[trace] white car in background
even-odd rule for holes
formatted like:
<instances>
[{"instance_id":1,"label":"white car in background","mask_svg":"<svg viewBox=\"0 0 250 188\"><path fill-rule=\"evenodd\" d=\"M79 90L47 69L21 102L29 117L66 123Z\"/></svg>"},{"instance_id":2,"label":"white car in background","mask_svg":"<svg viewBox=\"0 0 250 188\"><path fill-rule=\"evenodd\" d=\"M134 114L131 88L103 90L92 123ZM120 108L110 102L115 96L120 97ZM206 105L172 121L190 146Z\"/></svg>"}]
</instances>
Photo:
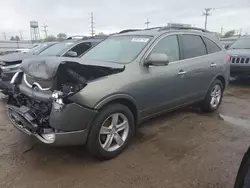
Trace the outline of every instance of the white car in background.
<instances>
[{"instance_id":1,"label":"white car in background","mask_svg":"<svg viewBox=\"0 0 250 188\"><path fill-rule=\"evenodd\" d=\"M15 52L17 52L26 53L30 50L38 46L39 46L39 44L35 44L33 45L29 48L21 48L15 49L14 53Z\"/></svg>"}]
</instances>

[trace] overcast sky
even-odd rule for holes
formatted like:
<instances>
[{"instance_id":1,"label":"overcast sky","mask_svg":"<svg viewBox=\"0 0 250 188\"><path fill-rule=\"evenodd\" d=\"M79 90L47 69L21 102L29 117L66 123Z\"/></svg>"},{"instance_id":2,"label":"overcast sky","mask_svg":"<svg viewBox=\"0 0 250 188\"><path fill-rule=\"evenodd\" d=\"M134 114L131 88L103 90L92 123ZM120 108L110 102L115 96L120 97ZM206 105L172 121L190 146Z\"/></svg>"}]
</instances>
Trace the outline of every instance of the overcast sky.
<instances>
[{"instance_id":1,"label":"overcast sky","mask_svg":"<svg viewBox=\"0 0 250 188\"><path fill-rule=\"evenodd\" d=\"M131 28L143 28L147 27L144 23L147 17L151 22L150 27L165 25L170 22L191 24L197 27L204 27L204 17L202 14L205 8L214 8L211 13L208 19L208 29L215 31L220 32L223 25L224 31L232 29L239 30L242 28L244 34L246 32L250 33L250 0L163 0L78 0L1 0L0 5L0 39L3 39L3 32L6 32L7 36L17 35L21 30L25 39L29 39L29 21L33 20L38 21L40 25L44 24L48 25L48 34L57 35L60 31L68 35L81 34L89 34L90 26L90 13L94 11L95 33L101 32L108 33L116 32L122 29ZM40 27L41 38L45 36Z\"/></svg>"}]
</instances>

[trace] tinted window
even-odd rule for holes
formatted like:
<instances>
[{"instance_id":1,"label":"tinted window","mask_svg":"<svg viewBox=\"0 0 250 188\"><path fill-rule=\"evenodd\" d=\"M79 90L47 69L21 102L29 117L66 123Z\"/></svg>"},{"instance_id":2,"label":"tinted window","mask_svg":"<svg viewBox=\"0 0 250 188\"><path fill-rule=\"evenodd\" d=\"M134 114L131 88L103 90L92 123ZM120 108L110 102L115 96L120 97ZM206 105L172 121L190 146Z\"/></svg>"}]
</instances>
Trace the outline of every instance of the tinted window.
<instances>
[{"instance_id":1,"label":"tinted window","mask_svg":"<svg viewBox=\"0 0 250 188\"><path fill-rule=\"evenodd\" d=\"M201 56L207 54L206 51L206 47L200 36L192 35L181 35L183 51L183 55L184 59L189 58Z\"/></svg>"},{"instance_id":2,"label":"tinted window","mask_svg":"<svg viewBox=\"0 0 250 188\"><path fill-rule=\"evenodd\" d=\"M112 37L105 40L82 56L82 58L92 60L104 61L116 63L125 64L130 62L134 60L147 44L150 40L151 38L147 36L115 36L117 37Z\"/></svg>"},{"instance_id":3,"label":"tinted window","mask_svg":"<svg viewBox=\"0 0 250 188\"><path fill-rule=\"evenodd\" d=\"M77 56L79 56L91 48L91 43L87 42L89 43L85 42L86 43L82 43L78 44L68 51L72 51L77 53Z\"/></svg>"},{"instance_id":4,"label":"tinted window","mask_svg":"<svg viewBox=\"0 0 250 188\"><path fill-rule=\"evenodd\" d=\"M156 45L151 52L152 53L163 53L167 55L169 59L170 62L179 60L179 49L178 40L176 35L171 35L173 36L168 36L160 40Z\"/></svg>"},{"instance_id":5,"label":"tinted window","mask_svg":"<svg viewBox=\"0 0 250 188\"><path fill-rule=\"evenodd\" d=\"M221 51L221 50L218 46L218 45L214 43L214 42L209 39L205 37L203 37L203 38L208 50L208 53L213 53Z\"/></svg>"}]
</instances>

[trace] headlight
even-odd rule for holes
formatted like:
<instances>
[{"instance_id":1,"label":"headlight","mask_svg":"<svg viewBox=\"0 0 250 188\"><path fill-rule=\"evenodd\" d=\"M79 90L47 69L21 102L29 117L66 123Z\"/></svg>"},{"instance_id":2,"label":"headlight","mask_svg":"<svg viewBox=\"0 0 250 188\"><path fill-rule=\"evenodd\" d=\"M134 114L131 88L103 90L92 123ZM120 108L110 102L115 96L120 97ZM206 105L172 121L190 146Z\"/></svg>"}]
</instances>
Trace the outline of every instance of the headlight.
<instances>
[{"instance_id":1,"label":"headlight","mask_svg":"<svg viewBox=\"0 0 250 188\"><path fill-rule=\"evenodd\" d=\"M15 65L1 66L0 67L1 68L3 72L5 72L18 69L20 68L20 64L15 64Z\"/></svg>"}]
</instances>

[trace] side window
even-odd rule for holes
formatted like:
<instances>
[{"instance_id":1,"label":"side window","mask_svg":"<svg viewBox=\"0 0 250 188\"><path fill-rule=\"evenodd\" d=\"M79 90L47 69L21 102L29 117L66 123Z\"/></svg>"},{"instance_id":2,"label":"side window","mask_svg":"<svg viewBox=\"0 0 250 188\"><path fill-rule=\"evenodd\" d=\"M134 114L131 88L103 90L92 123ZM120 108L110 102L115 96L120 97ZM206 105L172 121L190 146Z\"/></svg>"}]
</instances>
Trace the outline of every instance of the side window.
<instances>
[{"instance_id":1,"label":"side window","mask_svg":"<svg viewBox=\"0 0 250 188\"><path fill-rule=\"evenodd\" d=\"M205 37L203 37L203 39L207 47L208 51L209 54L221 51L221 48L219 46L209 39Z\"/></svg>"},{"instance_id":2,"label":"side window","mask_svg":"<svg viewBox=\"0 0 250 188\"><path fill-rule=\"evenodd\" d=\"M75 52L77 53L77 57L81 55L85 52L91 48L91 43L87 42L83 43L78 44L71 49L69 50Z\"/></svg>"},{"instance_id":3,"label":"side window","mask_svg":"<svg viewBox=\"0 0 250 188\"><path fill-rule=\"evenodd\" d=\"M155 46L151 52L152 53L163 53L167 55L169 59L169 62L171 62L179 60L179 47L178 40L176 35L173 35L165 37L158 42Z\"/></svg>"},{"instance_id":4,"label":"side window","mask_svg":"<svg viewBox=\"0 0 250 188\"><path fill-rule=\"evenodd\" d=\"M189 35L183 34L185 35L181 35L182 46L183 54L183 58L185 59L195 57L206 55L207 53L206 47L200 36L194 35Z\"/></svg>"}]
</instances>

